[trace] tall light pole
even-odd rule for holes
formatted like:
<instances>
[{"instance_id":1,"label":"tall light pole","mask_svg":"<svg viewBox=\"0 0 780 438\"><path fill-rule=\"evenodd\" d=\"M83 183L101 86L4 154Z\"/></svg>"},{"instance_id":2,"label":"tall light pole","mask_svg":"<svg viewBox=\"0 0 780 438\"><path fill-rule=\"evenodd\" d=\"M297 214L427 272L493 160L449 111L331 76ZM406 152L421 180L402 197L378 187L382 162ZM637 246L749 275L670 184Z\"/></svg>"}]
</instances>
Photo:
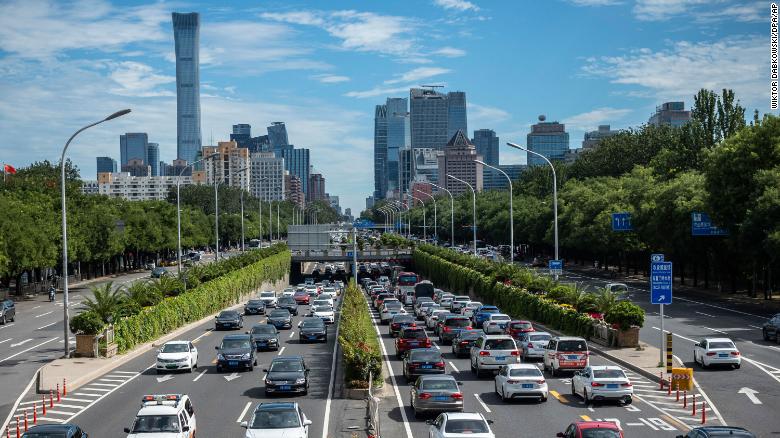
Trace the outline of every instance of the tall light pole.
<instances>
[{"instance_id":1,"label":"tall light pole","mask_svg":"<svg viewBox=\"0 0 780 438\"><path fill-rule=\"evenodd\" d=\"M393 203L389 202L384 206L387 208L391 211L391 217L392 231L395 232L396 226L397 225L396 218L396 214L399 210L397 208Z\"/></svg>"},{"instance_id":2,"label":"tall light pole","mask_svg":"<svg viewBox=\"0 0 780 438\"><path fill-rule=\"evenodd\" d=\"M499 168L488 164L480 160L476 160L474 161L484 166L495 170L499 172L505 176L508 182L509 186L509 196L510 218L510 263L513 264L514 260L514 241L513 234L514 230L513 221L513 191L511 178L508 175L508 174Z\"/></svg>"},{"instance_id":3,"label":"tall light pole","mask_svg":"<svg viewBox=\"0 0 780 438\"><path fill-rule=\"evenodd\" d=\"M450 191L444 187L431 183L432 186L444 191L449 195L451 202L451 247L454 247L454 198Z\"/></svg>"},{"instance_id":4,"label":"tall light pole","mask_svg":"<svg viewBox=\"0 0 780 438\"><path fill-rule=\"evenodd\" d=\"M422 199L418 198L411 194L411 198L418 201L422 204L423 208L423 240L427 240L426 227L426 207L424 202Z\"/></svg>"},{"instance_id":5,"label":"tall light pole","mask_svg":"<svg viewBox=\"0 0 780 438\"><path fill-rule=\"evenodd\" d=\"M245 238L244 215L244 189L241 187L240 198L241 225L241 251L245 253ZM237 171L236 173L238 173L249 170L248 166ZM247 181L249 181L249 177L247 174Z\"/></svg>"},{"instance_id":6,"label":"tall light pole","mask_svg":"<svg viewBox=\"0 0 780 438\"><path fill-rule=\"evenodd\" d=\"M273 222L272 213L272 202L269 195L269 245L270 245L273 239L272 228L272 220Z\"/></svg>"},{"instance_id":7,"label":"tall light pole","mask_svg":"<svg viewBox=\"0 0 780 438\"><path fill-rule=\"evenodd\" d=\"M449 174L446 175L446 176L464 184L472 191L473 203L473 251L475 256L477 255L476 234L477 234L476 221L476 193L473 187L469 183L464 180L460 179Z\"/></svg>"},{"instance_id":8,"label":"tall light pole","mask_svg":"<svg viewBox=\"0 0 780 438\"><path fill-rule=\"evenodd\" d=\"M131 109L125 109L114 113L103 119L85 126L76 131L67 141L62 151L60 164L61 176L61 197L62 229L62 258L63 288L63 310L64 350L64 357L69 359L70 355L69 326L69 294L68 271L67 228L66 196L65 173L65 154L71 142L78 134L87 129L102 123L130 113Z\"/></svg>"},{"instance_id":9,"label":"tall light pole","mask_svg":"<svg viewBox=\"0 0 780 438\"><path fill-rule=\"evenodd\" d=\"M552 171L553 181L553 199L554 221L554 244L555 260L559 260L558 226L557 203L557 179L555 169L553 165L549 159L543 155L513 143L507 142L508 146L525 151L541 158L549 165ZM558 277L556 273L555 278L557 281Z\"/></svg>"},{"instance_id":10,"label":"tall light pole","mask_svg":"<svg viewBox=\"0 0 780 438\"><path fill-rule=\"evenodd\" d=\"M381 207L376 210L378 211L384 215L384 220L383 227L384 233L387 233L387 225L389 213L383 208Z\"/></svg>"},{"instance_id":11,"label":"tall light pole","mask_svg":"<svg viewBox=\"0 0 780 438\"><path fill-rule=\"evenodd\" d=\"M433 202L434 208L434 238L436 241L437 246L438 244L438 238L437 217L437 209L436 200L434 196L425 192L420 191L419 193L429 197Z\"/></svg>"},{"instance_id":12,"label":"tall light pole","mask_svg":"<svg viewBox=\"0 0 780 438\"><path fill-rule=\"evenodd\" d=\"M206 160L213 158L219 154L213 154L189 164L180 170L176 182L177 206L177 246L178 250L177 255L177 273L181 275L181 266L182 262L181 257L182 253L181 244L181 218L180 195L180 180L187 168L193 167L197 164Z\"/></svg>"},{"instance_id":13,"label":"tall light pole","mask_svg":"<svg viewBox=\"0 0 780 438\"><path fill-rule=\"evenodd\" d=\"M281 240L280 229L280 216L279 205L280 201L277 200L276 206L277 220L277 240Z\"/></svg>"}]
</instances>

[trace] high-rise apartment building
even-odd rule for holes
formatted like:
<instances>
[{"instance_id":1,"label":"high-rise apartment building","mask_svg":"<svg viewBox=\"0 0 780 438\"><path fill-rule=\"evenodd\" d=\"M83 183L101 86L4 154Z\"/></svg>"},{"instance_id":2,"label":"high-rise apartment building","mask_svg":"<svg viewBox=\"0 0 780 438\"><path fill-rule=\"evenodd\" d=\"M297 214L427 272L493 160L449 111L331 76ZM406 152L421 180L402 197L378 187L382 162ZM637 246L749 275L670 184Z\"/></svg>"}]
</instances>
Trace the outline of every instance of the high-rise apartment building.
<instances>
[{"instance_id":1,"label":"high-rise apartment building","mask_svg":"<svg viewBox=\"0 0 780 438\"><path fill-rule=\"evenodd\" d=\"M107 172L109 173L113 173L117 172L117 161L110 157L96 157L96 163L97 173L103 173Z\"/></svg>"},{"instance_id":2,"label":"high-rise apartment building","mask_svg":"<svg viewBox=\"0 0 780 438\"><path fill-rule=\"evenodd\" d=\"M265 201L285 200L285 170L284 159L280 157L276 157L272 152L261 152L259 153L252 153L250 157L251 166L250 179L250 194Z\"/></svg>"},{"instance_id":3,"label":"high-rise apartment building","mask_svg":"<svg viewBox=\"0 0 780 438\"><path fill-rule=\"evenodd\" d=\"M147 164L141 159L130 159L127 163L121 166L121 171L135 177L146 177L151 176L151 166Z\"/></svg>"},{"instance_id":4,"label":"high-rise apartment building","mask_svg":"<svg viewBox=\"0 0 780 438\"><path fill-rule=\"evenodd\" d=\"M383 198L388 191L392 192L398 189L399 185L399 176L398 172L399 154L400 149L411 145L408 105L408 99L404 98L388 98L385 105L386 109L387 123L387 145L385 175L386 185L385 190L382 194Z\"/></svg>"},{"instance_id":5,"label":"high-rise apartment building","mask_svg":"<svg viewBox=\"0 0 780 438\"><path fill-rule=\"evenodd\" d=\"M238 187L246 190L250 190L250 158L248 149L239 147L235 141L230 141L226 142L218 142L217 146L204 146L202 149L202 156L210 156L214 154L218 154L216 158L205 161L203 167L206 173L206 180L208 184L218 183L233 187Z\"/></svg>"},{"instance_id":6,"label":"high-rise apartment building","mask_svg":"<svg viewBox=\"0 0 780 438\"><path fill-rule=\"evenodd\" d=\"M449 139L447 135L448 131L449 111L447 96L432 89L412 88L410 92L410 135L412 148L426 148L443 149Z\"/></svg>"},{"instance_id":7,"label":"high-rise apartment building","mask_svg":"<svg viewBox=\"0 0 780 438\"><path fill-rule=\"evenodd\" d=\"M438 173L440 182L439 184L448 189L454 196L470 191L465 185L448 177L448 174L465 181L469 183L475 191L481 192L483 188L483 167L473 160L482 158L477 154L475 146L469 140L463 131L458 130L446 146L443 154L439 155Z\"/></svg>"},{"instance_id":8,"label":"high-rise apartment building","mask_svg":"<svg viewBox=\"0 0 780 438\"><path fill-rule=\"evenodd\" d=\"M387 105L376 105L375 109L374 130L374 199L382 199L386 196L387 188Z\"/></svg>"},{"instance_id":9,"label":"high-rise apartment building","mask_svg":"<svg viewBox=\"0 0 780 438\"><path fill-rule=\"evenodd\" d=\"M183 176L192 176L193 172L192 167L188 166L188 164L186 160L177 159L172 161L172 164L167 167L166 174L160 176L177 176L181 174Z\"/></svg>"},{"instance_id":10,"label":"high-rise apartment building","mask_svg":"<svg viewBox=\"0 0 780 438\"><path fill-rule=\"evenodd\" d=\"M287 148L285 149L281 149L281 156L284 160L286 170L300 179L302 186L302 190L306 196L308 193L308 184L310 172L310 153L309 149L303 148L293 149L295 148Z\"/></svg>"},{"instance_id":11,"label":"high-rise apartment building","mask_svg":"<svg viewBox=\"0 0 780 438\"><path fill-rule=\"evenodd\" d=\"M467 124L467 119L466 96L465 92L456 91L447 93L448 116L447 137L448 139L453 137L458 130L468 133Z\"/></svg>"},{"instance_id":12,"label":"high-rise apartment building","mask_svg":"<svg viewBox=\"0 0 780 438\"><path fill-rule=\"evenodd\" d=\"M495 167L499 165L499 139L494 131L490 129L480 129L474 131L474 136L472 142L476 148L478 154L482 156L484 162Z\"/></svg>"},{"instance_id":13,"label":"high-rise apartment building","mask_svg":"<svg viewBox=\"0 0 780 438\"><path fill-rule=\"evenodd\" d=\"M398 170L399 174L399 190L393 194L395 198L400 194L406 193L410 190L410 186L416 181L438 184L439 179L439 156L444 152L431 148L417 148L413 149L408 147L401 150L399 156Z\"/></svg>"},{"instance_id":14,"label":"high-rise apartment building","mask_svg":"<svg viewBox=\"0 0 780 438\"><path fill-rule=\"evenodd\" d=\"M292 202L302 208L305 204L305 197L302 188L301 180L296 176L285 170L285 199Z\"/></svg>"},{"instance_id":15,"label":"high-rise apartment building","mask_svg":"<svg viewBox=\"0 0 780 438\"><path fill-rule=\"evenodd\" d=\"M309 177L308 184L307 201L313 202L311 201L326 200L325 179L322 174L316 173L311 173Z\"/></svg>"},{"instance_id":16,"label":"high-rise apartment building","mask_svg":"<svg viewBox=\"0 0 780 438\"><path fill-rule=\"evenodd\" d=\"M599 125L597 130L584 133L584 139L582 143L582 149L585 150L592 149L598 146L598 145L602 139L618 134L620 132L617 130L611 130L609 125Z\"/></svg>"},{"instance_id":17,"label":"high-rise apartment building","mask_svg":"<svg viewBox=\"0 0 780 438\"><path fill-rule=\"evenodd\" d=\"M202 143L200 120L201 116L199 85L199 13L177 13L173 12L172 16L175 46L177 99L177 158L183 159L193 163L201 149Z\"/></svg>"},{"instance_id":18,"label":"high-rise apartment building","mask_svg":"<svg viewBox=\"0 0 780 438\"><path fill-rule=\"evenodd\" d=\"M267 129L270 146L273 152L277 153L281 150L290 148L287 131L284 122L273 122Z\"/></svg>"},{"instance_id":19,"label":"high-rise apartment building","mask_svg":"<svg viewBox=\"0 0 780 438\"><path fill-rule=\"evenodd\" d=\"M666 125L676 127L682 126L689 122L691 117L690 111L686 111L684 102L680 101L675 101L673 102L666 102L656 108L655 113L650 118L648 122L649 125L659 126Z\"/></svg>"},{"instance_id":20,"label":"high-rise apartment building","mask_svg":"<svg viewBox=\"0 0 780 438\"><path fill-rule=\"evenodd\" d=\"M178 181L180 186L184 186L193 184L193 179L189 176L180 178L169 176L135 176L125 172L119 173L102 173L98 174L98 190L99 194L109 196L115 198L121 198L132 201L165 200L170 192L175 189Z\"/></svg>"},{"instance_id":21,"label":"high-rise apartment building","mask_svg":"<svg viewBox=\"0 0 780 438\"><path fill-rule=\"evenodd\" d=\"M151 176L160 176L159 169L159 143L150 143L147 143L146 163L151 166Z\"/></svg>"},{"instance_id":22,"label":"high-rise apartment building","mask_svg":"<svg viewBox=\"0 0 780 438\"><path fill-rule=\"evenodd\" d=\"M126 165L131 159L140 160L146 162L147 158L148 137L147 133L127 133L120 136L120 166Z\"/></svg>"},{"instance_id":23,"label":"high-rise apartment building","mask_svg":"<svg viewBox=\"0 0 780 438\"><path fill-rule=\"evenodd\" d=\"M546 117L543 115L539 117L539 123L532 125L531 131L527 136L527 148L544 156L550 160L563 160L566 154L569 150L569 135L565 130L565 125L557 122L546 122ZM529 166L546 165L546 162L540 157L529 153L527 160Z\"/></svg>"}]
</instances>

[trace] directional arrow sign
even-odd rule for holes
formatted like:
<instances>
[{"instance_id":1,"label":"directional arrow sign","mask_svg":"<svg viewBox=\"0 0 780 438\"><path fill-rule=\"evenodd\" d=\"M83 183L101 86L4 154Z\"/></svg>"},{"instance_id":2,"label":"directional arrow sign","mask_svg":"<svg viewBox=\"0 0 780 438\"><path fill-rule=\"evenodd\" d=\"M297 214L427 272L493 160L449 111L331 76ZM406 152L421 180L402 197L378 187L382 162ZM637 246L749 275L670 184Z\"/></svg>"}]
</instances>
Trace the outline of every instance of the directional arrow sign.
<instances>
[{"instance_id":1,"label":"directional arrow sign","mask_svg":"<svg viewBox=\"0 0 780 438\"><path fill-rule=\"evenodd\" d=\"M762 404L762 402L757 398L756 394L759 392L750 388L744 387L738 391L738 393L743 394L745 394L753 404Z\"/></svg>"},{"instance_id":2,"label":"directional arrow sign","mask_svg":"<svg viewBox=\"0 0 780 438\"><path fill-rule=\"evenodd\" d=\"M31 339L27 339L25 340L17 343L11 344L10 343L9 347L15 347L23 345L33 340Z\"/></svg>"},{"instance_id":3,"label":"directional arrow sign","mask_svg":"<svg viewBox=\"0 0 780 438\"><path fill-rule=\"evenodd\" d=\"M167 374L162 377L159 377L156 379L158 383L161 383L170 380L174 378L174 375L170 374Z\"/></svg>"},{"instance_id":4,"label":"directional arrow sign","mask_svg":"<svg viewBox=\"0 0 780 438\"><path fill-rule=\"evenodd\" d=\"M237 372L233 372L232 374L228 376L224 376L225 379L229 382L236 379L240 377L240 376Z\"/></svg>"}]
</instances>

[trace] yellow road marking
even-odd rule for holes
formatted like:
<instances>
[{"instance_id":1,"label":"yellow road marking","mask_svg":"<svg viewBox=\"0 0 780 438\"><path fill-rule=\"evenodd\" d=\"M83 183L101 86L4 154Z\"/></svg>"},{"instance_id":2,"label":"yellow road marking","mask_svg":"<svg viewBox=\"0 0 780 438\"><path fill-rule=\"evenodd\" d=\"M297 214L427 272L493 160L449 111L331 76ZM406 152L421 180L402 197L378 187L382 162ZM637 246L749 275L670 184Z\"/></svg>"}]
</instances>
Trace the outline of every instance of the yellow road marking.
<instances>
[{"instance_id":1,"label":"yellow road marking","mask_svg":"<svg viewBox=\"0 0 780 438\"><path fill-rule=\"evenodd\" d=\"M668 421L677 425L678 428L683 431L686 431L691 429L692 428L679 420L678 419L666 414L662 415L660 415Z\"/></svg>"},{"instance_id":2,"label":"yellow road marking","mask_svg":"<svg viewBox=\"0 0 780 438\"><path fill-rule=\"evenodd\" d=\"M592 421L590 417L586 415L580 415L580 418L584 420L585 421Z\"/></svg>"},{"instance_id":3,"label":"yellow road marking","mask_svg":"<svg viewBox=\"0 0 780 438\"><path fill-rule=\"evenodd\" d=\"M561 402L563 402L565 401L558 392L554 390L550 390L549 393L551 395L555 398Z\"/></svg>"}]
</instances>

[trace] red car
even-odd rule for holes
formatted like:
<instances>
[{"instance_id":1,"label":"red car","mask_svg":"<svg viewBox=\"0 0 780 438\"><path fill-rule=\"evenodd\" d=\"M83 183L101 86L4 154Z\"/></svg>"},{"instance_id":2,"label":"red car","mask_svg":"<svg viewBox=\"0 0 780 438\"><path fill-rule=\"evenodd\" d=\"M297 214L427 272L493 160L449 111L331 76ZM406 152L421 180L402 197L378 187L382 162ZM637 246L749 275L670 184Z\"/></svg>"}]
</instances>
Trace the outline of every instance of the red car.
<instances>
[{"instance_id":1,"label":"red car","mask_svg":"<svg viewBox=\"0 0 780 438\"><path fill-rule=\"evenodd\" d=\"M308 305L310 300L309 294L305 291L298 291L294 293L293 298L295 299L296 303L300 305L303 304Z\"/></svg>"},{"instance_id":2,"label":"red car","mask_svg":"<svg viewBox=\"0 0 780 438\"><path fill-rule=\"evenodd\" d=\"M532 332L535 331L534 327L530 321L519 320L515 320L508 323L505 329L505 333L513 337L513 338L517 338L520 333Z\"/></svg>"},{"instance_id":3,"label":"red car","mask_svg":"<svg viewBox=\"0 0 780 438\"><path fill-rule=\"evenodd\" d=\"M421 327L407 327L400 331L395 343L396 355L400 358L408 351L412 349L423 348L430 348L432 345L431 339L427 335L425 329Z\"/></svg>"},{"instance_id":4,"label":"red car","mask_svg":"<svg viewBox=\"0 0 780 438\"><path fill-rule=\"evenodd\" d=\"M616 423L607 421L578 421L569 425L565 432L560 432L555 436L563 438L623 438L624 436L621 429L617 425Z\"/></svg>"}]
</instances>

